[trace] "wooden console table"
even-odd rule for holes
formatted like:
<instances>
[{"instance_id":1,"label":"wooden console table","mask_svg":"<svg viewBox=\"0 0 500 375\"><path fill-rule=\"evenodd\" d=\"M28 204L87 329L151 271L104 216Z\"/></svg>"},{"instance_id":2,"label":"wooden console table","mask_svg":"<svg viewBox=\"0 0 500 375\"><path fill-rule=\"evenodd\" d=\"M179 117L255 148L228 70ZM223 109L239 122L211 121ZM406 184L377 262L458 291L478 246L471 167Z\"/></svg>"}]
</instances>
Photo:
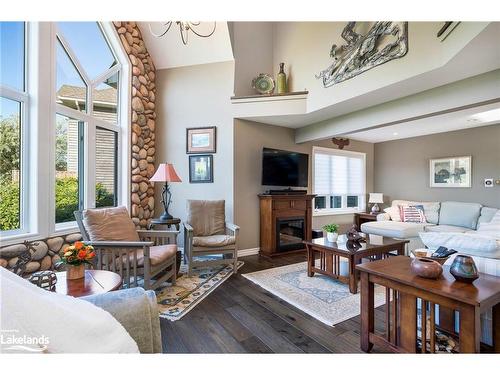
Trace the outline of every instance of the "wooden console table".
<instances>
[{"instance_id":1,"label":"wooden console table","mask_svg":"<svg viewBox=\"0 0 500 375\"><path fill-rule=\"evenodd\" d=\"M421 316L423 324L421 338L422 343L430 342L430 352L434 353L435 343L435 305L458 311L460 316L459 337L460 353L480 353L480 314L491 308L493 309L493 345L495 353L500 353L500 277L482 274L472 285L456 281L450 273L448 267L444 267L443 276L438 280L425 279L414 275L410 269L410 257L398 256L356 266L361 278L361 349L366 352L370 351L374 344L382 345L395 352L417 353L417 298L422 299L422 307L429 305L430 338L426 338L428 308L422 308ZM386 331L384 336L374 333L374 284L386 286ZM421 352L428 352L424 343L421 347ZM392 289L392 302L390 299Z\"/></svg>"},{"instance_id":2,"label":"wooden console table","mask_svg":"<svg viewBox=\"0 0 500 375\"><path fill-rule=\"evenodd\" d=\"M374 214L370 212L363 212L361 213L355 213L354 216L354 223L356 226L358 231L362 230L361 229L361 224L368 222L377 221L377 217L378 213Z\"/></svg>"}]
</instances>

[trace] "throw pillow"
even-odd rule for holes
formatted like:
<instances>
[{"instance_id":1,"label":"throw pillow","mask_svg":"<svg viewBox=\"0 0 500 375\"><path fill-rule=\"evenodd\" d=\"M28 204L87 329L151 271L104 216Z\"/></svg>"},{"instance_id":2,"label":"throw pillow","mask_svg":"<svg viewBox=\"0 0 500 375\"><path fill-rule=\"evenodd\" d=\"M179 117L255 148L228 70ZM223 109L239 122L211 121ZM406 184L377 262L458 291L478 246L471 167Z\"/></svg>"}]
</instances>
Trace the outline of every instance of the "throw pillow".
<instances>
[{"instance_id":1,"label":"throw pillow","mask_svg":"<svg viewBox=\"0 0 500 375\"><path fill-rule=\"evenodd\" d=\"M416 206L402 205L400 206L399 206L401 218L402 223L403 222L422 223L426 223L425 216L423 212L423 208L424 207L420 208Z\"/></svg>"},{"instance_id":2,"label":"throw pillow","mask_svg":"<svg viewBox=\"0 0 500 375\"><path fill-rule=\"evenodd\" d=\"M385 209L384 210L390 217L391 220L397 222L401 222L401 218L399 210L400 209L396 206L392 206Z\"/></svg>"}]
</instances>

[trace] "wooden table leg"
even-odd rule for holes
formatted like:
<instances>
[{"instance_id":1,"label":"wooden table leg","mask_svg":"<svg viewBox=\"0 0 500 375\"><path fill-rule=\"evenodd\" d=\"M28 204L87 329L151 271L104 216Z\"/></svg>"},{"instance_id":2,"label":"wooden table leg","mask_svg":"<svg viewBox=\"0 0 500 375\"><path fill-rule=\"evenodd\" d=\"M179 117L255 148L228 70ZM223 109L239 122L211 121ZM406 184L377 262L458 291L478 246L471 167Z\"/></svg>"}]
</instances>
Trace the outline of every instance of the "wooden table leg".
<instances>
[{"instance_id":1,"label":"wooden table leg","mask_svg":"<svg viewBox=\"0 0 500 375\"><path fill-rule=\"evenodd\" d=\"M493 315L492 319L492 323L493 335L492 333L493 340L493 344L494 352L496 353L500 353L500 302L493 307L492 311Z\"/></svg>"},{"instance_id":2,"label":"wooden table leg","mask_svg":"<svg viewBox=\"0 0 500 375\"><path fill-rule=\"evenodd\" d=\"M417 306L416 297L405 293L400 292L400 299L399 297L400 305L400 346L406 351L410 353L417 353Z\"/></svg>"},{"instance_id":3,"label":"wooden table leg","mask_svg":"<svg viewBox=\"0 0 500 375\"><path fill-rule=\"evenodd\" d=\"M361 343L361 349L365 352L370 352L374 344L370 342L370 333L374 333L374 284L369 281L369 275L365 272L361 272Z\"/></svg>"},{"instance_id":4,"label":"wooden table leg","mask_svg":"<svg viewBox=\"0 0 500 375\"><path fill-rule=\"evenodd\" d=\"M307 253L307 275L310 277L314 276L314 271L313 273L312 269L314 265L314 252L311 245L306 245Z\"/></svg>"},{"instance_id":5,"label":"wooden table leg","mask_svg":"<svg viewBox=\"0 0 500 375\"><path fill-rule=\"evenodd\" d=\"M460 353L480 353L480 337L481 333L480 324L480 313L479 308L472 306L465 306L459 310L459 337Z\"/></svg>"},{"instance_id":6,"label":"wooden table leg","mask_svg":"<svg viewBox=\"0 0 500 375\"><path fill-rule=\"evenodd\" d=\"M397 251L398 256L399 255L403 255L404 257L405 253L405 244L401 244Z\"/></svg>"},{"instance_id":7,"label":"wooden table leg","mask_svg":"<svg viewBox=\"0 0 500 375\"><path fill-rule=\"evenodd\" d=\"M348 258L349 262L349 287L350 293L355 294L357 294L358 290L358 273L356 269L356 265L361 263L361 259L358 258L354 256L352 256Z\"/></svg>"}]
</instances>

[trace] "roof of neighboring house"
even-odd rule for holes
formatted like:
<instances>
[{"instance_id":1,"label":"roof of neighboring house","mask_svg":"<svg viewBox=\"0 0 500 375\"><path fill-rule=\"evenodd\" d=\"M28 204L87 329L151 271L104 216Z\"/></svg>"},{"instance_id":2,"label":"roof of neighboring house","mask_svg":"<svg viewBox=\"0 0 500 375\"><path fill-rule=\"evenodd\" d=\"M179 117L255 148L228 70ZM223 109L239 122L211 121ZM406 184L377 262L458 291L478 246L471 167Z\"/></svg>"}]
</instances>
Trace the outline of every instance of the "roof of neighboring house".
<instances>
[{"instance_id":1,"label":"roof of neighboring house","mask_svg":"<svg viewBox=\"0 0 500 375\"><path fill-rule=\"evenodd\" d=\"M63 85L57 92L57 97L61 99L75 99L79 101L85 101L86 93L86 87L81 87L69 85ZM108 88L99 90L99 89L94 90L93 94L93 98L94 102L98 102L112 104L117 104L117 89L110 87Z\"/></svg>"}]
</instances>

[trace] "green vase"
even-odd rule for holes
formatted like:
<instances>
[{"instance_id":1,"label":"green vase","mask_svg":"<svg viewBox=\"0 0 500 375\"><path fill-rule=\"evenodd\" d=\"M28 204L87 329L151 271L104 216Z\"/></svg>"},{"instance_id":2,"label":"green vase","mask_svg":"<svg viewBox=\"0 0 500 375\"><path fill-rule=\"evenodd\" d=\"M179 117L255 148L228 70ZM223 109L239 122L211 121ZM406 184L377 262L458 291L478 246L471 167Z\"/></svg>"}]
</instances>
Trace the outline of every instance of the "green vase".
<instances>
[{"instance_id":1,"label":"green vase","mask_svg":"<svg viewBox=\"0 0 500 375\"><path fill-rule=\"evenodd\" d=\"M286 75L284 72L284 63L280 63L279 65L280 69L278 74L277 77L277 93L279 94L283 94L287 92Z\"/></svg>"}]
</instances>

